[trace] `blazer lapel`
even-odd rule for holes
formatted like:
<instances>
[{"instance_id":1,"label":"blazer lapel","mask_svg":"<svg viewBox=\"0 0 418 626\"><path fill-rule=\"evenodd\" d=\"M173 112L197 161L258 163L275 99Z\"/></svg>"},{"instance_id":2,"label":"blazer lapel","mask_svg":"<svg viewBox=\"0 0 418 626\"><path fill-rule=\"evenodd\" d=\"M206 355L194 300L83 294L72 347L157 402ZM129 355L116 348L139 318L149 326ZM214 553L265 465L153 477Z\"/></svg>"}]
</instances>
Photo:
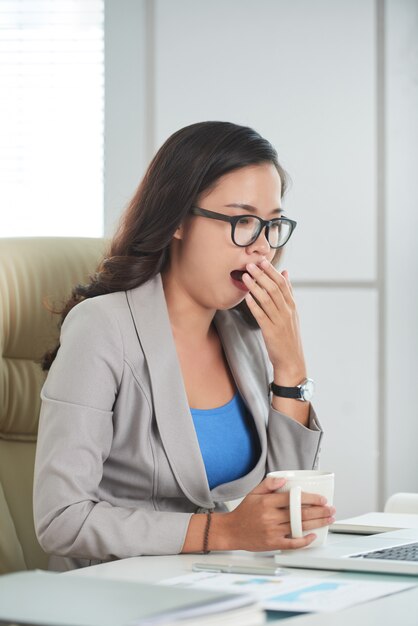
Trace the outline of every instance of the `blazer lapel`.
<instances>
[{"instance_id":1,"label":"blazer lapel","mask_svg":"<svg viewBox=\"0 0 418 626\"><path fill-rule=\"evenodd\" d=\"M200 507L213 508L214 504L208 484L206 473L190 411L170 323L160 275L158 275L140 287L127 292L127 296L140 342L148 365L151 384L155 415L163 445L175 476L184 493L189 499Z\"/></svg>"},{"instance_id":2,"label":"blazer lapel","mask_svg":"<svg viewBox=\"0 0 418 626\"><path fill-rule=\"evenodd\" d=\"M238 390L254 420L260 442L261 452L259 460L255 467L245 476L232 482L221 485L212 491L212 495L215 500L231 500L244 496L262 481L265 475L267 452L267 424L270 402L268 390L269 386L269 362L264 362L265 358L255 331L249 328L236 311L218 311L215 317L215 324L223 346L224 352Z\"/></svg>"},{"instance_id":3,"label":"blazer lapel","mask_svg":"<svg viewBox=\"0 0 418 626\"><path fill-rule=\"evenodd\" d=\"M269 382L267 369L269 365L263 366L264 356L261 352L261 348L255 335L256 331L249 328L244 321L240 319L236 311L218 311L215 317L215 324L222 343L225 355L238 389L251 412L258 428L265 431L269 408Z\"/></svg>"}]
</instances>

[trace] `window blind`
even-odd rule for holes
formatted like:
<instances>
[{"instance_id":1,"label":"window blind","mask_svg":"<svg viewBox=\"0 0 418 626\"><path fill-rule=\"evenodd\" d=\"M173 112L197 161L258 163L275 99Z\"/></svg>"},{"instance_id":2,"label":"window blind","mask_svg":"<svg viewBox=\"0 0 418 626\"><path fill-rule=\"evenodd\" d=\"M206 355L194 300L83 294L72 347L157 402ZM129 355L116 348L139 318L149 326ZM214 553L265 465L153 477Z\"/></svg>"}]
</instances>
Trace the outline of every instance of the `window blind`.
<instances>
[{"instance_id":1,"label":"window blind","mask_svg":"<svg viewBox=\"0 0 418 626\"><path fill-rule=\"evenodd\" d=\"M104 0L0 0L0 236L101 236L103 231L104 58Z\"/></svg>"}]
</instances>

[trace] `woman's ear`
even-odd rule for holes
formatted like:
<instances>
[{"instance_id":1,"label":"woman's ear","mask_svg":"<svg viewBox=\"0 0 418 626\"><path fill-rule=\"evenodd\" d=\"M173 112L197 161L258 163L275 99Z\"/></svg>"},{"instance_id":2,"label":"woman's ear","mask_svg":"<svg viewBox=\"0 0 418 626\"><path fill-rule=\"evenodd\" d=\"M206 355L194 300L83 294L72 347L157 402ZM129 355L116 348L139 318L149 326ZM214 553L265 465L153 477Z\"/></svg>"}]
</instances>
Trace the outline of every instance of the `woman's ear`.
<instances>
[{"instance_id":1,"label":"woman's ear","mask_svg":"<svg viewBox=\"0 0 418 626\"><path fill-rule=\"evenodd\" d=\"M178 240L182 240L183 239L184 231L183 224L181 224L176 230L173 235L173 238Z\"/></svg>"}]
</instances>

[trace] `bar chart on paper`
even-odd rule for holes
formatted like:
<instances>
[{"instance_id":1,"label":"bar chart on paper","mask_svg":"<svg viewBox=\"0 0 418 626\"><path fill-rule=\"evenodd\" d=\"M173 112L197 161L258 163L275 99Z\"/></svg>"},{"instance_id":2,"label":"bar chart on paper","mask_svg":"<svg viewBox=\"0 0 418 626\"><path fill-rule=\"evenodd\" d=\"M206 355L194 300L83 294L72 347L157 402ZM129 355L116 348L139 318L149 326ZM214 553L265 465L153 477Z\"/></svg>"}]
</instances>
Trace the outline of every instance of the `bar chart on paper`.
<instances>
[{"instance_id":1,"label":"bar chart on paper","mask_svg":"<svg viewBox=\"0 0 418 626\"><path fill-rule=\"evenodd\" d=\"M164 580L160 584L175 586L182 586L217 590L221 589L233 592L244 592L258 598L265 610L295 612L327 612L336 611L363 602L402 591L413 586L411 583L344 580L332 577L321 580L313 577L309 578L289 575L281 576L255 576L239 574L209 573L198 572Z\"/></svg>"},{"instance_id":2,"label":"bar chart on paper","mask_svg":"<svg viewBox=\"0 0 418 626\"><path fill-rule=\"evenodd\" d=\"M329 607L330 600L338 601L340 597L350 591L355 594L350 597L358 603L358 589L352 587L352 583L347 583L335 581L325 581L310 585L305 585L295 590L269 597L264 604L264 608L271 610L305 611L317 612L330 610Z\"/></svg>"}]
</instances>

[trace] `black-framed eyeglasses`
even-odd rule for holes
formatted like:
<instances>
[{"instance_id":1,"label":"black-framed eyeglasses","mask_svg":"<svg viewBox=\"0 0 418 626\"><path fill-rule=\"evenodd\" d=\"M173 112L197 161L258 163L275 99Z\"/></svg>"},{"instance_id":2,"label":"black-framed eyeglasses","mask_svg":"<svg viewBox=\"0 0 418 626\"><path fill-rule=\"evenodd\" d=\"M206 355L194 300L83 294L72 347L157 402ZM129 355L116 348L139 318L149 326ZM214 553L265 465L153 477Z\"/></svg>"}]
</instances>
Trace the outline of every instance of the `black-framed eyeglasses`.
<instances>
[{"instance_id":1,"label":"black-framed eyeglasses","mask_svg":"<svg viewBox=\"0 0 418 626\"><path fill-rule=\"evenodd\" d=\"M193 215L200 216L223 221L231 224L231 237L234 244L240 247L247 247L257 240L262 230L265 228L265 236L271 248L277 249L285 245L290 238L297 224L296 221L283 217L266 220L254 215L247 215L229 216L195 206L190 210Z\"/></svg>"}]
</instances>

